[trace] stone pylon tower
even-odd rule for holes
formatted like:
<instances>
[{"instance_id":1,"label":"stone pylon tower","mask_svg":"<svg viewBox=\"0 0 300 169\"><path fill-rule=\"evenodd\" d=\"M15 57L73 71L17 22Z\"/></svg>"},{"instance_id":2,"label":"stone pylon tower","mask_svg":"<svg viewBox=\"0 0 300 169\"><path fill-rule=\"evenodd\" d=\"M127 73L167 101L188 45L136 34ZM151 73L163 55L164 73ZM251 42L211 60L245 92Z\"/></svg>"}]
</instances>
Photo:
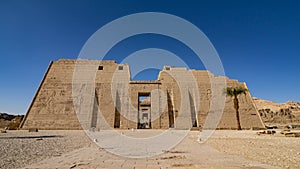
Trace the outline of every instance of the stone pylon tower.
<instances>
[{"instance_id":1,"label":"stone pylon tower","mask_svg":"<svg viewBox=\"0 0 300 169\"><path fill-rule=\"evenodd\" d=\"M157 80L147 81L135 81L131 80L129 66L125 64L118 64L114 61L106 60L99 61L93 60L60 60L51 62L22 122L19 128L26 129L30 128L47 129L92 129L96 130L114 128L126 129L137 128L168 129L166 128L187 129L194 127L201 128L237 129L236 118L232 98L226 96L223 92L226 86L238 86L247 88L246 84L224 77L215 76L208 71L202 70L188 70L185 68L177 68L166 66L160 72ZM239 96L240 109L239 107L241 125L243 129L259 128L265 128L252 99L249 91L244 95ZM75 73L82 74L78 80L74 75ZM75 69L78 64L81 70ZM140 101L145 97L147 101Z\"/></svg>"}]
</instances>

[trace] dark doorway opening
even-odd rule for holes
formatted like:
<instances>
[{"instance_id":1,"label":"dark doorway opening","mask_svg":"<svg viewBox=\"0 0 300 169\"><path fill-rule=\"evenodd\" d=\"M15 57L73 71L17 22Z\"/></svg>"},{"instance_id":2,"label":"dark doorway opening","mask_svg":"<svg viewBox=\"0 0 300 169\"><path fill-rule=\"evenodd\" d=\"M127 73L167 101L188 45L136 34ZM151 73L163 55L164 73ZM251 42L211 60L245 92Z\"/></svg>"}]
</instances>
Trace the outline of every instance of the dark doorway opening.
<instances>
[{"instance_id":1,"label":"dark doorway opening","mask_svg":"<svg viewBox=\"0 0 300 169\"><path fill-rule=\"evenodd\" d=\"M151 98L150 93L139 93L138 96L138 119L137 128L140 129L150 129L151 127Z\"/></svg>"}]
</instances>

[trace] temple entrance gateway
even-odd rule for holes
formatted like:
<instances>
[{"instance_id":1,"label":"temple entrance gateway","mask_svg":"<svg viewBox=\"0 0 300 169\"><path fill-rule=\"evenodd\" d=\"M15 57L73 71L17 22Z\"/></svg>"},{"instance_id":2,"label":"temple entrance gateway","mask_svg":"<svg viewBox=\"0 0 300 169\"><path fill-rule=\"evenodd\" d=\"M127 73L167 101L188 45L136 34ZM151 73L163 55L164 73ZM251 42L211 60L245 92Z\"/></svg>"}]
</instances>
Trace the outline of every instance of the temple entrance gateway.
<instances>
[{"instance_id":1,"label":"temple entrance gateway","mask_svg":"<svg viewBox=\"0 0 300 169\"><path fill-rule=\"evenodd\" d=\"M140 129L150 129L151 127L151 98L150 93L139 93L138 96L138 123L137 128Z\"/></svg>"}]
</instances>

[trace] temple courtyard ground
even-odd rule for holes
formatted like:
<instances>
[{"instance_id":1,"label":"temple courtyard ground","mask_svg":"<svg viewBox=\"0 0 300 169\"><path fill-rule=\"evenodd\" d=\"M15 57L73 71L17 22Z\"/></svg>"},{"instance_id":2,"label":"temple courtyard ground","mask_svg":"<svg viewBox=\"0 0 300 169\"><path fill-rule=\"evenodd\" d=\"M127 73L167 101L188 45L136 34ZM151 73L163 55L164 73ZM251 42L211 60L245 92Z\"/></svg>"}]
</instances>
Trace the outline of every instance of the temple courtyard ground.
<instances>
[{"instance_id":1,"label":"temple courtyard ground","mask_svg":"<svg viewBox=\"0 0 300 169\"><path fill-rule=\"evenodd\" d=\"M191 131L176 147L157 156L146 158L128 158L115 155L108 152L94 143L96 140L89 139L83 131L64 131L60 130L54 131L48 131L42 130L38 132L31 132L18 130L16 131L7 131L7 133L0 133L0 168L39 168L43 169L48 168L126 168L150 168L154 169L165 168L226 168L230 169L241 168L251 169L300 168L300 138L290 137L286 137L280 134L279 129L275 135L257 135L255 131L248 130L246 131L231 131L219 130L214 133L206 142L201 144L197 141L199 137L199 131ZM158 130L126 130L120 132L123 134L132 136L147 135L153 135L157 134Z\"/></svg>"}]
</instances>

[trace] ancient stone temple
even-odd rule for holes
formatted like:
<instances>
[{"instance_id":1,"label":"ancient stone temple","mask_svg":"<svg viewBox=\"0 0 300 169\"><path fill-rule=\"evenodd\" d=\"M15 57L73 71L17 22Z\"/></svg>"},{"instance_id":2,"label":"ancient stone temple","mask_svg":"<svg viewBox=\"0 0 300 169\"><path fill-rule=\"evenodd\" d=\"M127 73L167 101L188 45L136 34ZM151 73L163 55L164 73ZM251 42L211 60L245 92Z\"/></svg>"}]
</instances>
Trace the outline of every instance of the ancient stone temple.
<instances>
[{"instance_id":1,"label":"ancient stone temple","mask_svg":"<svg viewBox=\"0 0 300 169\"><path fill-rule=\"evenodd\" d=\"M160 72L157 80L141 81L136 81L131 79L130 68L128 64L118 64L114 61L108 60L60 60L51 62L39 87L33 99L25 117L20 126L23 129L33 128L44 129L92 129L97 130L110 128L131 129L166 129L170 128L181 129L188 129L193 127L200 128L214 128L213 125L219 129L237 129L237 124L236 115L233 102L231 97L225 95L225 88L229 86L238 86L247 88L245 83L232 80L222 76L216 76L205 70L189 70L185 68L177 68L169 66L165 66ZM243 129L260 128L264 127L251 96L249 91L246 94L238 95L239 103L240 122Z\"/></svg>"}]
</instances>

